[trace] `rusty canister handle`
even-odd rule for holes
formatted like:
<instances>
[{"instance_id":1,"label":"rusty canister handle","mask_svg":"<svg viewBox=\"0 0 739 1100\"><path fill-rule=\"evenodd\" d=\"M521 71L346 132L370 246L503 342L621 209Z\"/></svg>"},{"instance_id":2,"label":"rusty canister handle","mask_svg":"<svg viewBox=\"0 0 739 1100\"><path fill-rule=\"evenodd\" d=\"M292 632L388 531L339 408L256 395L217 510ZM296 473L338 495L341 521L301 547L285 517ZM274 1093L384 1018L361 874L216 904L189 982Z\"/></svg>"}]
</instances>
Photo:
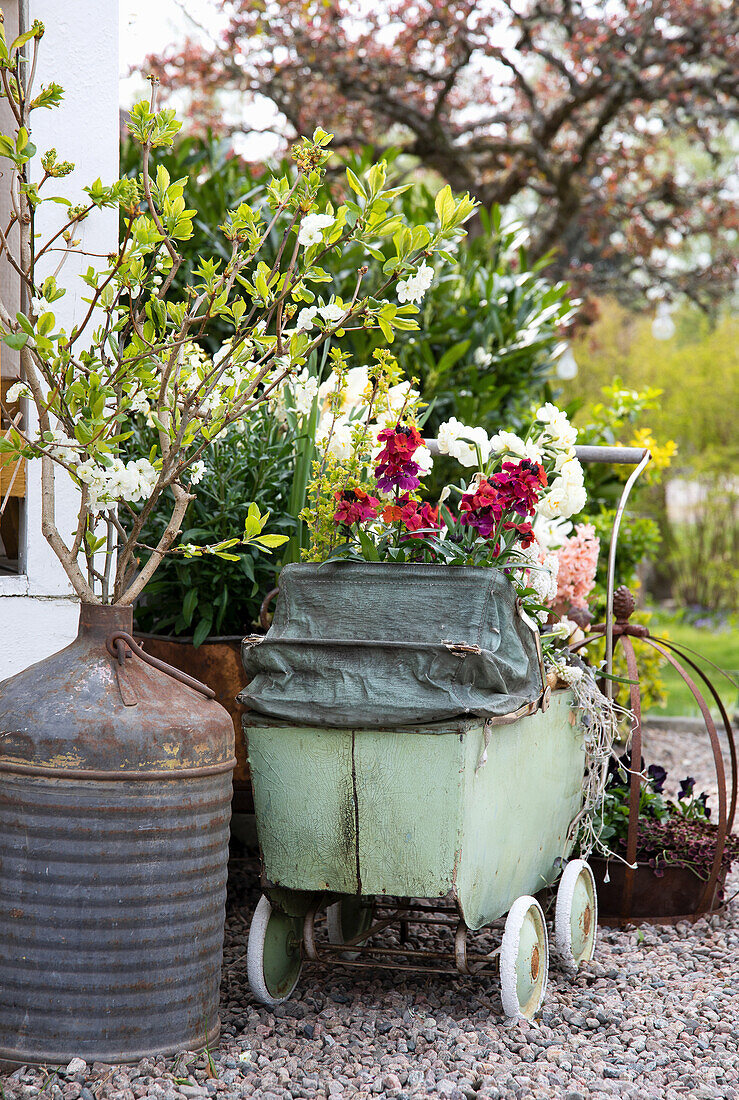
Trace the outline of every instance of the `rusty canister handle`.
<instances>
[{"instance_id":1,"label":"rusty canister handle","mask_svg":"<svg viewBox=\"0 0 739 1100\"><path fill-rule=\"evenodd\" d=\"M130 634L119 630L106 637L106 649L112 657L118 659L118 649L115 643L119 640L125 642L140 659L175 679L181 683L201 693L207 698L216 699L216 692L211 688L180 670L149 654L138 644Z\"/></svg>"}]
</instances>

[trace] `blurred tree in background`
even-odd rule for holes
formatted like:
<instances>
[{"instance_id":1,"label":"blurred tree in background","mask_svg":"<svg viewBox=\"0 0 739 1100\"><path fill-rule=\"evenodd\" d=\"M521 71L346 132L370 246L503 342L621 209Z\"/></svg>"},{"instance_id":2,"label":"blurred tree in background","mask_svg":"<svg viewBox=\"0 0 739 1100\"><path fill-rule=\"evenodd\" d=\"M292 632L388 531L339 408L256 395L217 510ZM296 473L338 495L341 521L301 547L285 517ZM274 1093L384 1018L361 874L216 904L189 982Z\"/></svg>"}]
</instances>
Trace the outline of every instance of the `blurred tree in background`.
<instances>
[{"instance_id":1,"label":"blurred tree in background","mask_svg":"<svg viewBox=\"0 0 739 1100\"><path fill-rule=\"evenodd\" d=\"M721 297L735 277L736 191L728 182L732 131L739 95L739 18L735 6L722 0L631 0L587 5L573 0L380 0L213 0L213 20L180 48L145 64L169 87L189 95L193 122L234 135L276 129L290 140L320 124L336 133L336 148L346 151L392 142L458 190L470 190L486 208L514 203L533 228L529 257L534 261L557 249L555 276L590 294L616 290L627 300L640 301L647 287L661 284L669 295L679 291L707 307Z\"/></svg>"}]
</instances>

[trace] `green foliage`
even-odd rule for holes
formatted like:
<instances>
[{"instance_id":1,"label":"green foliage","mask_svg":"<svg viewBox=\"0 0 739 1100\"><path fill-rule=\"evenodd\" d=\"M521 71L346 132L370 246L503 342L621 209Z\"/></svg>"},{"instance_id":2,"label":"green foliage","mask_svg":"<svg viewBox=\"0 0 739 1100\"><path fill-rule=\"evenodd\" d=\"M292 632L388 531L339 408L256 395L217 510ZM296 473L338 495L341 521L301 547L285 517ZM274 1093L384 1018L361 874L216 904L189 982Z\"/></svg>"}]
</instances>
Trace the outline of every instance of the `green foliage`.
<instances>
[{"instance_id":1,"label":"green foliage","mask_svg":"<svg viewBox=\"0 0 739 1100\"><path fill-rule=\"evenodd\" d=\"M181 537L182 543L211 544L220 540L230 541L234 532L245 526L251 501L258 500L262 509L270 511L269 530L284 537L292 533L293 525L288 513L288 499L292 484L293 442L262 407L251 416L248 425L233 427L204 452L205 471L197 489L197 498L188 505ZM266 555L255 546L236 549L226 561L206 555L186 560L177 555L168 555L147 587L144 600L139 603L134 614L137 628L144 631L194 637L197 645L210 635L244 635L256 623L261 602L276 581L277 559ZM168 521L168 509L164 506L151 514L141 535L143 541L155 545ZM139 450L144 448L148 434L142 426L138 431Z\"/></svg>"},{"instance_id":2,"label":"green foliage","mask_svg":"<svg viewBox=\"0 0 739 1100\"><path fill-rule=\"evenodd\" d=\"M667 694L663 678L664 660L651 645L641 643L637 638L635 644L642 712L664 707L667 698ZM621 645L617 643L614 648L614 675L625 681L629 679L627 664ZM595 665L605 660L605 639L599 639L589 643L587 650L590 658ZM653 632L653 614L649 611L638 609L631 615L630 622L646 626ZM630 706L629 685L616 683L614 687L614 695L617 701L626 708ZM598 621L603 621L599 614Z\"/></svg>"},{"instance_id":3,"label":"green foliage","mask_svg":"<svg viewBox=\"0 0 739 1100\"><path fill-rule=\"evenodd\" d=\"M725 474L706 474L701 477L701 498L694 508L691 520L673 525L667 562L671 577L673 596L680 605L696 606L714 611L739 612L739 493L735 479Z\"/></svg>"},{"instance_id":4,"label":"green foliage","mask_svg":"<svg viewBox=\"0 0 739 1100\"><path fill-rule=\"evenodd\" d=\"M525 249L526 232L519 227L503 228L499 207L478 211L483 231L463 242L452 268L438 266L433 284L427 292L412 327L394 317L394 332L369 332L361 327L347 331L343 343L358 365L369 362L378 344L394 337L393 350L406 376L418 378L426 400L432 403L430 429L453 416L491 431L504 427L515 429L526 419L532 401L549 396L547 387L563 345L558 332L574 316L564 283L552 284L545 276L549 256L532 263ZM266 184L271 176L230 155L228 142L187 136L158 158L174 179L186 175L197 189L198 211L193 224L193 237L181 247L185 262L175 278L174 288L187 285L202 253L227 257L229 248L213 227L224 221L226 212L246 200L257 210L266 200ZM388 249L350 247L322 258L322 268L330 274L337 292L347 300L354 291L359 266L369 266L363 284L372 293L388 274ZM448 188L436 195L422 178L410 186L393 188L392 209L400 219L422 231L424 222L435 220L452 199ZM344 199L352 217L356 214L351 203L367 191L360 179L368 173L375 154L370 147L345 162L345 178L353 197ZM345 184L337 170L323 182L318 201L335 203ZM121 170L136 173L136 163L129 141L122 146ZM280 235L274 230L264 246L265 262L279 249ZM406 230L392 238L401 255L413 241ZM394 150L384 151L390 173L404 167ZM216 322L209 338L211 351L224 336ZM275 177L287 172L287 162L274 166Z\"/></svg>"},{"instance_id":5,"label":"green foliage","mask_svg":"<svg viewBox=\"0 0 739 1100\"><path fill-rule=\"evenodd\" d=\"M564 283L551 283L544 275L550 256L532 263L525 248L526 232L519 226L502 229L500 208L494 207L491 212L480 211L483 232L466 242L454 268L441 274L426 296L419 319L421 332L404 338L396 353L405 372L419 377L424 398L433 404L430 420L433 429L454 415L465 423L483 427L490 433L500 428L516 430L527 420L531 404L550 396L549 387L559 354L565 349L559 331L572 319L574 311Z\"/></svg>"},{"instance_id":6,"label":"green foliage","mask_svg":"<svg viewBox=\"0 0 739 1100\"><path fill-rule=\"evenodd\" d=\"M3 443L11 457L39 458L43 461L42 528L80 598L90 602L134 602L177 537L191 496L182 482L210 444L303 369L325 342L362 329L378 330L390 342L398 331L415 330L419 287L433 271L428 262L456 247L477 203L444 187L436 198L431 225L408 224L395 206L400 190L387 185L387 163L372 163L348 177L346 202L335 203L327 194L325 177L332 135L319 127L296 143L280 176L266 172L253 205L242 195L216 219L223 240L216 256L193 244L196 209L187 207L185 188L198 180L173 172L156 157L171 147L181 127L172 109L157 109L156 81L150 99L134 105L127 125L141 162L109 186L99 179L83 189L86 200L75 206L65 196L49 194L48 182L72 171L53 148L40 154L43 176L26 168L39 152L30 140L32 110L58 104L62 91L56 87L31 100L41 23L8 47L0 21L0 57L5 97L11 99L11 134L0 134L0 158L10 162L9 187L17 196L3 240L8 257L28 291L29 308L19 313L9 298L0 299L0 333L7 346L20 352L24 396L34 403L38 432L12 424ZM54 276L42 279L38 265L48 267L51 252L81 252L80 226L91 214L108 206L121 210L121 238L115 253L96 257L81 275L88 307L68 333L49 307L61 295ZM55 524L53 463L63 466L81 492L78 525L68 546ZM243 536L223 537L206 549L227 559L237 544L271 549L275 536L262 534L263 517L253 501ZM120 460L131 420L142 411L156 431L147 455ZM344 252L361 257L348 288L342 291L321 264L324 258L340 259ZM141 542L141 530L164 496L171 498L171 515L155 546ZM34 212L48 202L62 207L61 224L45 242L34 236ZM367 254L380 265L371 289L363 285ZM205 338L209 326L215 326L214 354L209 357ZM18 51L33 38L32 61L25 57ZM177 279L187 248L190 259Z\"/></svg>"},{"instance_id":7,"label":"green foliage","mask_svg":"<svg viewBox=\"0 0 739 1100\"><path fill-rule=\"evenodd\" d=\"M646 412L651 416L659 401L661 391L650 389L640 392L625 389L617 377L610 385L604 386L600 395L604 400L593 403L576 418L579 444L601 446L644 444L637 439L640 423ZM612 527L621 493L632 468L595 463L585 466L585 481L588 494L586 517L594 526L601 543L596 584L590 603L591 610L601 622L605 615L606 577ZM661 543L659 527L653 518L639 514L646 486L646 478L633 487L620 529L616 563L616 584L625 584L633 589L638 586L637 568L642 561L652 559L657 553ZM671 457L668 453L654 467L652 478L657 481ZM569 410L576 409L580 402L573 402Z\"/></svg>"},{"instance_id":8,"label":"green foliage","mask_svg":"<svg viewBox=\"0 0 739 1100\"><path fill-rule=\"evenodd\" d=\"M712 681L730 714L739 709L739 620L732 616L700 613L683 608L670 612L663 606L656 608L650 626L651 633L657 638L667 636L674 644L686 648ZM663 713L670 715L700 716L700 710L690 690L676 670L665 661L662 671L667 700ZM706 701L715 715L718 711L710 694L705 692ZM701 688L702 681L696 680ZM723 676L717 669L723 670Z\"/></svg>"},{"instance_id":9,"label":"green foliage","mask_svg":"<svg viewBox=\"0 0 739 1100\"><path fill-rule=\"evenodd\" d=\"M675 798L668 798L662 791L668 774L659 766L651 766L646 772L643 758L640 765L643 775L640 786L639 815L641 821L652 821L663 824L674 817L693 821L708 822L711 810L707 810L707 795L703 791L699 796L695 792L695 781L689 776L681 782ZM600 818L596 825L596 831L602 841L606 841L612 850L618 851L621 844L625 843L628 831L630 788L632 762L628 753L617 763L613 762L610 768Z\"/></svg>"},{"instance_id":10,"label":"green foliage","mask_svg":"<svg viewBox=\"0 0 739 1100\"><path fill-rule=\"evenodd\" d=\"M696 308L687 306L675 313L676 333L670 341L656 340L651 331L651 317L631 313L611 301L600 302L600 318L575 341L574 352L581 369L577 379L564 385L565 399L570 400L576 397L588 405L599 400L602 386L610 382L615 374L621 377L625 388L640 390L656 386L663 392L650 415L649 423L656 437L676 440L682 466L703 469L737 464L739 449L736 428L737 394L739 390L739 319L727 314L712 320Z\"/></svg>"}]
</instances>

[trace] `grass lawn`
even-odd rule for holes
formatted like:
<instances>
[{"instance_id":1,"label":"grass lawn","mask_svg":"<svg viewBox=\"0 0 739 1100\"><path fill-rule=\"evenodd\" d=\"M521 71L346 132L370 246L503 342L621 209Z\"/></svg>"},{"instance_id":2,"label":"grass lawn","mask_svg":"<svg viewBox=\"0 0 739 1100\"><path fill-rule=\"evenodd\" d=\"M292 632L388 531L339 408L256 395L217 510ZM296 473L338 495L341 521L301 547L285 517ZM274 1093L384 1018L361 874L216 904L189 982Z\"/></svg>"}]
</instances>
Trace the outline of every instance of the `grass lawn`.
<instances>
[{"instance_id":1,"label":"grass lawn","mask_svg":"<svg viewBox=\"0 0 739 1100\"><path fill-rule=\"evenodd\" d=\"M650 631L656 637L666 634L675 642L695 651L731 674L735 682L735 687L708 665L701 665L719 693L731 717L739 711L739 629L736 622L696 625L657 609L650 625ZM649 712L652 716L667 715L681 715L698 716L700 712L688 688L673 668L665 661L662 674L667 694L667 705ZM701 689L702 681L696 684Z\"/></svg>"}]
</instances>

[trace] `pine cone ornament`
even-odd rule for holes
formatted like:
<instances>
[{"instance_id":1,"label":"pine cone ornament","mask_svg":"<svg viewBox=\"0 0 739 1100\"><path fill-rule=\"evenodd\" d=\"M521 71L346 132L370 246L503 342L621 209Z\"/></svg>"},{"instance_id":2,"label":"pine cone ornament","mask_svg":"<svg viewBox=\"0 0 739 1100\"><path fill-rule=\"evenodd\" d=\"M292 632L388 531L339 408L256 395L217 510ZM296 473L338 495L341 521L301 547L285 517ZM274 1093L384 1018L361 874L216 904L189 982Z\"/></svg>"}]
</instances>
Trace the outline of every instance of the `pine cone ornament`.
<instances>
[{"instance_id":1,"label":"pine cone ornament","mask_svg":"<svg viewBox=\"0 0 739 1100\"><path fill-rule=\"evenodd\" d=\"M636 605L634 597L627 586L623 585L618 588L614 594L613 603L613 610L617 622L627 622L634 610Z\"/></svg>"}]
</instances>

